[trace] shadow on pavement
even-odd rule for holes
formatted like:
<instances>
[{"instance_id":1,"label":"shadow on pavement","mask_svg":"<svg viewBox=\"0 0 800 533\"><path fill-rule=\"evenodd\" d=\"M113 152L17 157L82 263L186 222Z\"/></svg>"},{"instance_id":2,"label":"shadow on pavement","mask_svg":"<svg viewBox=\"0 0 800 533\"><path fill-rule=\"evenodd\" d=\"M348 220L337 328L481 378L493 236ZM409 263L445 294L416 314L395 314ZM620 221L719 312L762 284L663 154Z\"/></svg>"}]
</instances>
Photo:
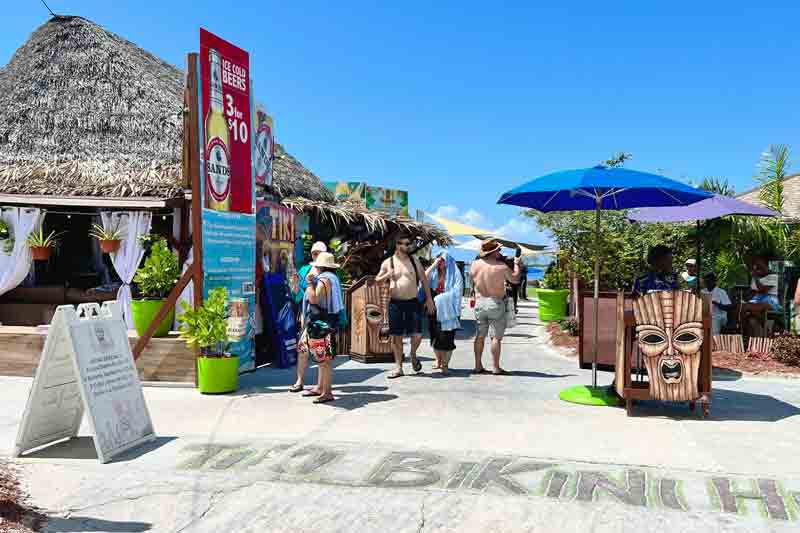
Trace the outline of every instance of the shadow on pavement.
<instances>
[{"instance_id":1,"label":"shadow on pavement","mask_svg":"<svg viewBox=\"0 0 800 533\"><path fill-rule=\"evenodd\" d=\"M800 414L800 408L788 403L765 394L756 394L732 390L715 388L712 392L712 399L709 420L722 421L741 421L776 422ZM652 401L636 402L634 410L635 416L662 416L677 420L701 419L701 412L699 404L694 414L688 407L688 403L675 404Z\"/></svg>"},{"instance_id":2,"label":"shadow on pavement","mask_svg":"<svg viewBox=\"0 0 800 533\"><path fill-rule=\"evenodd\" d=\"M384 394L356 393L336 396L336 401L331 403L321 405L341 408L350 411L370 405L369 404L385 402L397 399L399 397L394 394ZM340 391L334 387L334 396Z\"/></svg>"},{"instance_id":3,"label":"shadow on pavement","mask_svg":"<svg viewBox=\"0 0 800 533\"><path fill-rule=\"evenodd\" d=\"M71 516L68 518L51 518L47 519L46 531L65 533L71 532L100 531L118 533L134 533L148 531L152 529L152 524L143 522L121 521L114 521L88 517L76 516Z\"/></svg>"},{"instance_id":4,"label":"shadow on pavement","mask_svg":"<svg viewBox=\"0 0 800 533\"><path fill-rule=\"evenodd\" d=\"M23 458L97 460L98 457L92 436L80 436L68 440L59 442L23 456ZM122 463L134 460L175 440L178 437L158 437L152 441L140 445L113 458L109 463Z\"/></svg>"},{"instance_id":5,"label":"shadow on pavement","mask_svg":"<svg viewBox=\"0 0 800 533\"><path fill-rule=\"evenodd\" d=\"M296 366L291 368L276 370L267 368L261 369L255 373L240 376L239 390L227 396L245 396L264 393L286 393L296 380ZM337 368L350 360L346 357L337 357L334 363L333 378L334 383L357 383L364 382L385 371L379 368ZM318 381L317 366L310 366L305 373L305 382L307 386L314 384Z\"/></svg>"},{"instance_id":6,"label":"shadow on pavement","mask_svg":"<svg viewBox=\"0 0 800 533\"><path fill-rule=\"evenodd\" d=\"M741 380L743 376L742 372L736 370L723 367L714 367L712 374L712 381L737 381Z\"/></svg>"}]
</instances>

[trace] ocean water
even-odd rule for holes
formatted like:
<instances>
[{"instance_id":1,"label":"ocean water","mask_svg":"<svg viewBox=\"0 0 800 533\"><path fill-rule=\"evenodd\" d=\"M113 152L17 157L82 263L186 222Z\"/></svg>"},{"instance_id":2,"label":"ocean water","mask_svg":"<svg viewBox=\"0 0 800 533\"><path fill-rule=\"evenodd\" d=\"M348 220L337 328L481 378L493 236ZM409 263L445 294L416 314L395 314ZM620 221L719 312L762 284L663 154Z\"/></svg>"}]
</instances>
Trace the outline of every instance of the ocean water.
<instances>
[{"instance_id":1,"label":"ocean water","mask_svg":"<svg viewBox=\"0 0 800 533\"><path fill-rule=\"evenodd\" d=\"M539 280L543 279L544 273L544 269L539 268L535 267L528 267L528 272L527 277L529 281L535 280Z\"/></svg>"}]
</instances>

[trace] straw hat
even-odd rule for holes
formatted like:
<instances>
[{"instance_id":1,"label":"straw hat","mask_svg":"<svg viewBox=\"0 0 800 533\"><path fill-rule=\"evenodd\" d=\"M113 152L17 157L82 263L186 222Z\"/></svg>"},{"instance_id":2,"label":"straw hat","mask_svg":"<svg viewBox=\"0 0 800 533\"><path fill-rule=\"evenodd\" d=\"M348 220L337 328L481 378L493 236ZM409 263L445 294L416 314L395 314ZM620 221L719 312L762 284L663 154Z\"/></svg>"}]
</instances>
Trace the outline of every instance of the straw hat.
<instances>
[{"instance_id":1,"label":"straw hat","mask_svg":"<svg viewBox=\"0 0 800 533\"><path fill-rule=\"evenodd\" d=\"M502 249L502 245L494 239L489 239L481 242L480 257L482 258L486 257Z\"/></svg>"},{"instance_id":2,"label":"straw hat","mask_svg":"<svg viewBox=\"0 0 800 533\"><path fill-rule=\"evenodd\" d=\"M328 252L327 247L325 243L321 241L316 241L313 245L311 249L311 253L318 252Z\"/></svg>"},{"instance_id":3,"label":"straw hat","mask_svg":"<svg viewBox=\"0 0 800 533\"><path fill-rule=\"evenodd\" d=\"M318 268L324 268L337 269L341 267L335 261L334 255L328 252L321 252L317 258L311 265Z\"/></svg>"}]
</instances>

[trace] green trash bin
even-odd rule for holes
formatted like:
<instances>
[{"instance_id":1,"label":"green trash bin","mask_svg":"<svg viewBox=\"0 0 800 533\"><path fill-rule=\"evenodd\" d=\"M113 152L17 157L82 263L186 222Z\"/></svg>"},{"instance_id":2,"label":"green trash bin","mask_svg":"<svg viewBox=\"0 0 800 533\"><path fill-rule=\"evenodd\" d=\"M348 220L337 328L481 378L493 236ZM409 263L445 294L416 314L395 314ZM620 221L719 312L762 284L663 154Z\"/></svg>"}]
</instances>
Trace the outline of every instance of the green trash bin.
<instances>
[{"instance_id":1,"label":"green trash bin","mask_svg":"<svg viewBox=\"0 0 800 533\"><path fill-rule=\"evenodd\" d=\"M537 292L539 308L539 316L540 320L547 322L553 321L565 318L567 306L567 298L569 294L569 290L565 289L556 290L546 289L538 289Z\"/></svg>"}]
</instances>

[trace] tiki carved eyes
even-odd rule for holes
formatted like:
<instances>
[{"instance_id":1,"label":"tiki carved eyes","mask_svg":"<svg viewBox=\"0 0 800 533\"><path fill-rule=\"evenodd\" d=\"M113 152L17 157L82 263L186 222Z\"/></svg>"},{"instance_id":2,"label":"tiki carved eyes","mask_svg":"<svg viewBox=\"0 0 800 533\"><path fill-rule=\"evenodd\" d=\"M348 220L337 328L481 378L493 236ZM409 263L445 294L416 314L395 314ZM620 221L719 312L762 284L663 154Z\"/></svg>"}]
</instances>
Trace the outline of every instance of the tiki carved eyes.
<instances>
[{"instance_id":1,"label":"tiki carved eyes","mask_svg":"<svg viewBox=\"0 0 800 533\"><path fill-rule=\"evenodd\" d=\"M648 357L659 357L667 351L666 355L672 356L679 355L692 355L700 350L702 341L702 323L689 322L681 325L670 335L657 325L644 325L637 328L640 347L644 355Z\"/></svg>"}]
</instances>

